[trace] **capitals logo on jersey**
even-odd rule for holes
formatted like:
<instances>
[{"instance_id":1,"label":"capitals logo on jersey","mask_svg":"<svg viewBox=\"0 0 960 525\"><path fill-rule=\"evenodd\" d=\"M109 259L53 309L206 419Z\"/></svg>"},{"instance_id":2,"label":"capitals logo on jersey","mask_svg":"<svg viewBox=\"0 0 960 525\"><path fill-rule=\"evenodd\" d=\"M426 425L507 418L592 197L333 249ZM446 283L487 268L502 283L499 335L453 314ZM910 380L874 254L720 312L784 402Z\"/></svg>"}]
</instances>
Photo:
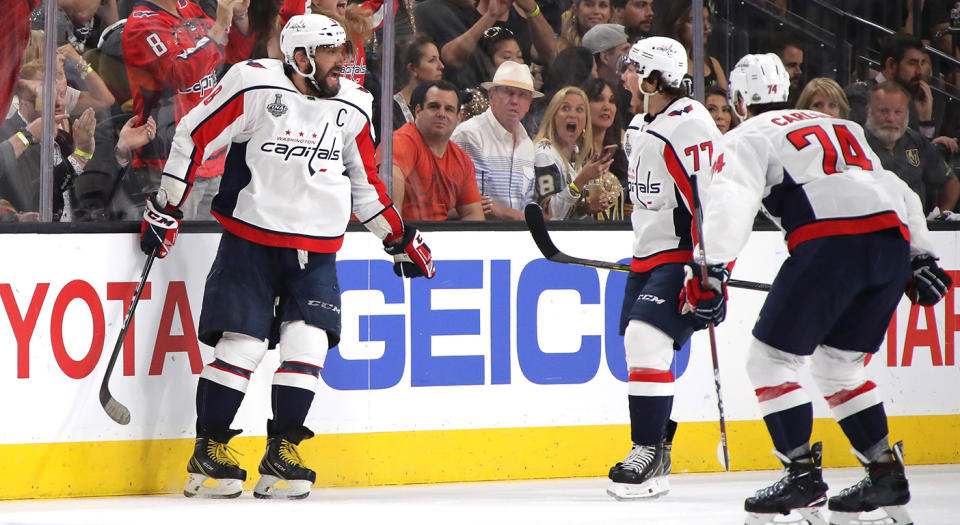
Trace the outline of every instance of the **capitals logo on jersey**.
<instances>
[{"instance_id":1,"label":"capitals logo on jersey","mask_svg":"<svg viewBox=\"0 0 960 525\"><path fill-rule=\"evenodd\" d=\"M342 142L339 128L331 129L330 123L326 122L318 138L317 132L310 132L285 130L284 135L277 137L275 141L264 142L260 147L261 151L281 156L285 162L299 158L306 158L308 171L311 177L318 173L326 172L327 168L322 166L327 163L322 161L339 161L341 157Z\"/></svg>"},{"instance_id":2,"label":"capitals logo on jersey","mask_svg":"<svg viewBox=\"0 0 960 525\"><path fill-rule=\"evenodd\" d=\"M644 181L639 180L639 178L632 173L628 176L628 191L631 195L634 203L646 208L654 204L652 199L657 195L661 193L662 183L652 179L652 173L648 170Z\"/></svg>"},{"instance_id":3,"label":"capitals logo on jersey","mask_svg":"<svg viewBox=\"0 0 960 525\"><path fill-rule=\"evenodd\" d=\"M195 93L203 97L217 85L216 74L212 72L204 77L188 88L179 90L179 94L188 94Z\"/></svg>"}]
</instances>

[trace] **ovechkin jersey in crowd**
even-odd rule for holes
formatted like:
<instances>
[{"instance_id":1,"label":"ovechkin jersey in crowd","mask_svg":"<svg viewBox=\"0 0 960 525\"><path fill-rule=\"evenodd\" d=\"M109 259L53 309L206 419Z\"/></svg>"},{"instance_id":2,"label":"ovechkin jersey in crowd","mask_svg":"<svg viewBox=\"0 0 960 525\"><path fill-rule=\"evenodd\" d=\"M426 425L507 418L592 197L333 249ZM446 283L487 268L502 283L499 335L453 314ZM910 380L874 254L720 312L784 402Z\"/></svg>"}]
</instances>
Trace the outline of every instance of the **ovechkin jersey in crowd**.
<instances>
[{"instance_id":1,"label":"ovechkin jersey in crowd","mask_svg":"<svg viewBox=\"0 0 960 525\"><path fill-rule=\"evenodd\" d=\"M695 233L691 213L693 205L691 178L697 176L698 187L702 188L709 176L714 150L714 144L721 136L710 114L700 103L689 98L682 97L672 102L657 115L636 115L628 127L624 140L628 161L628 180L626 190L633 205L631 220L635 237L631 270L639 272L646 272L661 264L686 262L691 259Z\"/></svg>"},{"instance_id":2,"label":"ovechkin jersey in crowd","mask_svg":"<svg viewBox=\"0 0 960 525\"><path fill-rule=\"evenodd\" d=\"M154 116L157 126L156 137L137 151L134 160L134 168L148 164L159 170L167 156L176 125L182 117L211 93L217 83L216 68L223 63L235 63L249 58L254 44L253 34L244 35L234 27L230 27L227 44L224 48L205 35L215 23L195 3L183 0L177 2L176 14L169 12L146 0L137 0L124 26L122 37L123 57L133 98L133 109L143 123L150 116ZM219 175L219 162L212 170L204 176Z\"/></svg>"},{"instance_id":3,"label":"ovechkin jersey in crowd","mask_svg":"<svg viewBox=\"0 0 960 525\"><path fill-rule=\"evenodd\" d=\"M266 59L237 64L228 71L212 94L180 121L162 182L171 204L181 205L203 157L228 145L225 168L218 195L213 199L212 212L225 230L255 243L320 252L335 252L340 248L351 212L380 237L402 231L402 223L376 174L370 118L372 94L356 84L341 77L339 93L330 99L303 95L286 75L281 61Z\"/></svg>"},{"instance_id":4,"label":"ovechkin jersey in crowd","mask_svg":"<svg viewBox=\"0 0 960 525\"><path fill-rule=\"evenodd\" d=\"M895 228L910 242L912 255L934 252L919 199L895 174L883 169L880 159L868 146L862 128L854 122L830 117L814 111L781 110L767 112L751 118L726 134L720 142L710 182L702 196L704 211L703 232L707 264L732 262L747 241L756 213L761 206L766 214L785 231L789 251L806 240L830 236L866 233Z\"/></svg>"}]
</instances>

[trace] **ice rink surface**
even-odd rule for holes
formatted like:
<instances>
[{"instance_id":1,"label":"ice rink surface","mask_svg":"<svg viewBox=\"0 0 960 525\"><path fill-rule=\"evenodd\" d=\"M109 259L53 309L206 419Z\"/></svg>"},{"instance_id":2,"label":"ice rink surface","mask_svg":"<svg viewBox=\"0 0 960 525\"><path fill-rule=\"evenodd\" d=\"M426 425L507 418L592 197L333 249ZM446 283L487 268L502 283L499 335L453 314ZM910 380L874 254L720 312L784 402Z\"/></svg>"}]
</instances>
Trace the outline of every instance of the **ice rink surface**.
<instances>
[{"instance_id":1,"label":"ice rink surface","mask_svg":"<svg viewBox=\"0 0 960 525\"><path fill-rule=\"evenodd\" d=\"M671 493L658 499L618 503L605 494L607 479L599 478L397 486L365 488L314 489L308 499L297 501L257 501L249 491L234 500L189 499L176 495L0 502L0 524L104 524L144 525L148 524L201 525L220 523L225 525L346 524L432 525L437 524L529 525L534 524L645 524L668 525L743 524L742 499L781 477L778 471L704 474L675 474L670 477ZM907 466L913 500L908 507L915 523L922 525L960 524L960 465L936 465L932 466ZM864 476L860 468L827 469L824 476L833 494Z\"/></svg>"}]
</instances>

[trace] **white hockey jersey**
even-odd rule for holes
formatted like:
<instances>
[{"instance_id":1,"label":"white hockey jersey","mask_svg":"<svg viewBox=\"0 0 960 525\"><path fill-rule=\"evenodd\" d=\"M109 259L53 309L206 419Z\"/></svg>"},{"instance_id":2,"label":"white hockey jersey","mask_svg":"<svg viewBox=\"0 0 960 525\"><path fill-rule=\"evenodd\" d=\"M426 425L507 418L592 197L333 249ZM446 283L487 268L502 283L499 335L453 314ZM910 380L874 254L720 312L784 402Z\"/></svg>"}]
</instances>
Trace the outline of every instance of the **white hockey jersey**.
<instances>
[{"instance_id":1,"label":"white hockey jersey","mask_svg":"<svg viewBox=\"0 0 960 525\"><path fill-rule=\"evenodd\" d=\"M341 78L339 94L330 98L304 96L284 73L282 61L263 59L233 65L209 97L183 117L178 126L162 182L171 204L181 205L193 181L195 171L205 157L225 146L229 148L218 195L213 200L212 213L227 231L258 244L330 253L339 250L351 212L380 237L402 231L402 223L376 173L370 118L372 95L354 82Z\"/></svg>"},{"instance_id":2,"label":"white hockey jersey","mask_svg":"<svg viewBox=\"0 0 960 525\"><path fill-rule=\"evenodd\" d=\"M636 115L628 127L624 140L628 161L628 180L626 189L633 204L631 219L635 237L631 270L639 272L648 271L661 264L690 261L695 240L695 231L692 219L693 200L691 178L695 176L699 188L703 187L709 175L714 155L714 144L721 136L709 112L698 102L682 96L656 115Z\"/></svg>"},{"instance_id":3,"label":"white hockey jersey","mask_svg":"<svg viewBox=\"0 0 960 525\"><path fill-rule=\"evenodd\" d=\"M805 110L781 110L768 112L751 118L726 134L720 142L710 182L703 194L705 251L707 264L727 263L735 259L749 237L755 215L760 208L785 231L788 250L807 240L830 236L865 233L895 228L911 243L911 254L935 253L918 197L902 180L882 167L880 159L869 147L861 127L856 123Z\"/></svg>"}]
</instances>

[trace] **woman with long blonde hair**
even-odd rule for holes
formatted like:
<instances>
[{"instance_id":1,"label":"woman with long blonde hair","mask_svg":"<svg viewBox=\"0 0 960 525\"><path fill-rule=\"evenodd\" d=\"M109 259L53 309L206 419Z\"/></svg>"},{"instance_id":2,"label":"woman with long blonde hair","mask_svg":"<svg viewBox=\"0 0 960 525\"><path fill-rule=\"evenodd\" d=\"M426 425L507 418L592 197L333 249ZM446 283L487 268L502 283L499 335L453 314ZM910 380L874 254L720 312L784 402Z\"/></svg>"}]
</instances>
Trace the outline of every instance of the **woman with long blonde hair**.
<instances>
[{"instance_id":1,"label":"woman with long blonde hair","mask_svg":"<svg viewBox=\"0 0 960 525\"><path fill-rule=\"evenodd\" d=\"M588 96L578 87L567 87L558 91L549 104L535 140L535 180L532 197L544 210L545 216L551 219L584 219L606 208L608 204L602 195L596 202L588 202L583 191L587 183L600 176L606 171L612 161L613 151L595 152Z\"/></svg>"},{"instance_id":2,"label":"woman with long blonde hair","mask_svg":"<svg viewBox=\"0 0 960 525\"><path fill-rule=\"evenodd\" d=\"M561 20L561 28L559 37L557 41L557 50L560 51L568 47L582 46L582 36L597 24L608 23L613 13L610 0L575 0L569 10L563 13Z\"/></svg>"},{"instance_id":3,"label":"woman with long blonde hair","mask_svg":"<svg viewBox=\"0 0 960 525\"><path fill-rule=\"evenodd\" d=\"M796 109L808 109L827 114L835 118L848 119L850 110L849 102L841 86L834 80L823 77L819 77L810 80L804 87L797 101Z\"/></svg>"}]
</instances>

